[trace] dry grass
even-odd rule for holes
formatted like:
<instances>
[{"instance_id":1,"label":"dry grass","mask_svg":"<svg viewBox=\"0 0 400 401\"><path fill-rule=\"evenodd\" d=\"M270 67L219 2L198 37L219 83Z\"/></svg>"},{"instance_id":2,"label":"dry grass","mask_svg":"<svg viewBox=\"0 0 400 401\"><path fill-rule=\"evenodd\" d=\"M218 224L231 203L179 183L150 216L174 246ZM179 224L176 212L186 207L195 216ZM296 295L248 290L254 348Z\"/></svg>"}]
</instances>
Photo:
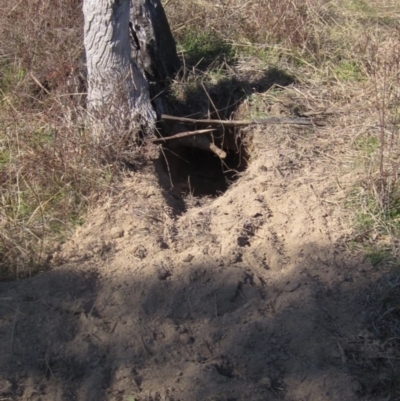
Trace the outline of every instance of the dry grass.
<instances>
[{"instance_id":1,"label":"dry grass","mask_svg":"<svg viewBox=\"0 0 400 401\"><path fill-rule=\"evenodd\" d=\"M35 1L24 3L17 1L2 1L0 19L1 30L0 51L0 202L0 278L24 277L46 267L53 249L61 241L65 239L75 226L81 224L94 194L106 186L110 175L110 169L103 165L93 148L88 134L79 122L84 95L77 93L81 88L78 81L73 82L74 73L78 67L78 61L82 51L82 21L80 0L51 2Z\"/></svg>"}]
</instances>

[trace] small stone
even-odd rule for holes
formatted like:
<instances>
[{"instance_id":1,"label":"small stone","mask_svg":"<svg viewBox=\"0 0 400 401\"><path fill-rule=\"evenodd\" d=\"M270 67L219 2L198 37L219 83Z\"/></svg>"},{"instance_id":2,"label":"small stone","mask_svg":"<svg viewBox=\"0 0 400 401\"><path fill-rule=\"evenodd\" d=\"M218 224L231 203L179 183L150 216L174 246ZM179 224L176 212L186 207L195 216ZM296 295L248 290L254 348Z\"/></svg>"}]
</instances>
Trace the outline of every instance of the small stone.
<instances>
[{"instance_id":1,"label":"small stone","mask_svg":"<svg viewBox=\"0 0 400 401\"><path fill-rule=\"evenodd\" d=\"M142 245L140 245L136 247L133 253L134 256L139 259L142 260L146 257L148 253L146 248Z\"/></svg>"},{"instance_id":2,"label":"small stone","mask_svg":"<svg viewBox=\"0 0 400 401\"><path fill-rule=\"evenodd\" d=\"M182 260L182 261L187 263L191 262L194 258L194 256L190 254L186 255Z\"/></svg>"},{"instance_id":3,"label":"small stone","mask_svg":"<svg viewBox=\"0 0 400 401\"><path fill-rule=\"evenodd\" d=\"M116 227L111 230L111 237L114 239L122 238L124 235L124 230Z\"/></svg>"},{"instance_id":4,"label":"small stone","mask_svg":"<svg viewBox=\"0 0 400 401\"><path fill-rule=\"evenodd\" d=\"M268 377L262 377L264 378L260 379L259 384L269 389L272 387L272 380Z\"/></svg>"},{"instance_id":5,"label":"small stone","mask_svg":"<svg viewBox=\"0 0 400 401\"><path fill-rule=\"evenodd\" d=\"M301 284L302 283L294 281L296 282L288 282L284 288L286 292L293 292L298 289L301 285Z\"/></svg>"},{"instance_id":6,"label":"small stone","mask_svg":"<svg viewBox=\"0 0 400 401\"><path fill-rule=\"evenodd\" d=\"M164 268L160 268L158 272L158 279L162 281L167 279L172 276L172 273L168 270Z\"/></svg>"},{"instance_id":7,"label":"small stone","mask_svg":"<svg viewBox=\"0 0 400 401\"><path fill-rule=\"evenodd\" d=\"M84 253L83 257L85 260L93 258L94 255L92 251L88 251Z\"/></svg>"}]
</instances>

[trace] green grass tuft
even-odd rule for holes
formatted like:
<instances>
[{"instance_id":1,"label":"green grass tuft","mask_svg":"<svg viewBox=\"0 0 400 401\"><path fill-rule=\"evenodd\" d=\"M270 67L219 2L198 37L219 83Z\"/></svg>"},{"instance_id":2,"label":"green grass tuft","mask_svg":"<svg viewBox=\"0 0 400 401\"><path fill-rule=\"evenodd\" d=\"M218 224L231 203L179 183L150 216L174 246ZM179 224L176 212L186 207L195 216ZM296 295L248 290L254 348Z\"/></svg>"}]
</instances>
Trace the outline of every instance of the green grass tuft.
<instances>
[{"instance_id":1,"label":"green grass tuft","mask_svg":"<svg viewBox=\"0 0 400 401\"><path fill-rule=\"evenodd\" d=\"M232 62L235 57L235 50L233 46L229 44L221 37L213 31L205 32L204 31L188 30L180 41L179 46L181 50L185 53L185 57L187 58L189 63L195 64L202 63L209 63L217 59Z\"/></svg>"}]
</instances>

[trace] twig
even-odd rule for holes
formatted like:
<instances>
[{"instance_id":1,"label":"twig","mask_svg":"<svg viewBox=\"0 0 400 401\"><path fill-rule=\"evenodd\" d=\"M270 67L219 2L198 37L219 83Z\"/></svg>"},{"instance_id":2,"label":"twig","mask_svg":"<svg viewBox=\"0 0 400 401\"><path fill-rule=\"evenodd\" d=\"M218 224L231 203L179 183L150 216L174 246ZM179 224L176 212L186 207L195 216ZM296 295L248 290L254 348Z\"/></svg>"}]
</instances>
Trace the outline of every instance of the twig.
<instances>
[{"instance_id":1,"label":"twig","mask_svg":"<svg viewBox=\"0 0 400 401\"><path fill-rule=\"evenodd\" d=\"M226 158L227 155L225 151L221 149L217 146L209 139L201 135L208 134L212 132L217 131L217 129L206 129L202 130L199 130L180 133L173 136L162 138L158 138L151 141L154 143L163 143L164 141L181 139L182 144L192 147L204 150L211 152L215 154L222 159Z\"/></svg>"},{"instance_id":2,"label":"twig","mask_svg":"<svg viewBox=\"0 0 400 401\"><path fill-rule=\"evenodd\" d=\"M208 149L222 159L226 158L227 155L226 152L219 148L213 143L210 142L208 148Z\"/></svg>"},{"instance_id":3,"label":"twig","mask_svg":"<svg viewBox=\"0 0 400 401\"><path fill-rule=\"evenodd\" d=\"M382 346L384 346L388 344L390 342L400 340L400 337L392 337L394 338L390 338L383 343Z\"/></svg>"},{"instance_id":4,"label":"twig","mask_svg":"<svg viewBox=\"0 0 400 401\"><path fill-rule=\"evenodd\" d=\"M49 371L53 379L55 379L55 376L51 368L48 360L48 356L46 354L45 359L46 369ZM47 370L46 373L47 375Z\"/></svg>"},{"instance_id":5,"label":"twig","mask_svg":"<svg viewBox=\"0 0 400 401\"><path fill-rule=\"evenodd\" d=\"M50 94L50 92L42 85L37 77L31 72L31 74L30 72L31 77L40 88L45 92L47 93L45 94Z\"/></svg>"},{"instance_id":6,"label":"twig","mask_svg":"<svg viewBox=\"0 0 400 401\"><path fill-rule=\"evenodd\" d=\"M20 0L10 11L7 15L8 18L13 12L23 1L24 0Z\"/></svg>"},{"instance_id":7,"label":"twig","mask_svg":"<svg viewBox=\"0 0 400 401\"><path fill-rule=\"evenodd\" d=\"M273 124L290 125L302 125L311 126L318 125L320 126L325 124L322 122L307 118L283 118L273 117L257 119L249 120L236 120L238 121L230 120L200 119L195 119L189 118L172 116L164 114L161 115L161 120L169 121L173 121L187 123L196 124L217 125L227 127L235 127L252 125L256 124L263 125Z\"/></svg>"},{"instance_id":8,"label":"twig","mask_svg":"<svg viewBox=\"0 0 400 401\"><path fill-rule=\"evenodd\" d=\"M218 130L214 128L212 129L207 129L191 131L184 132L168 137L159 138L152 140L152 143L162 143L166 141L174 140L176 139L189 137L198 135L202 135L217 131Z\"/></svg>"}]
</instances>

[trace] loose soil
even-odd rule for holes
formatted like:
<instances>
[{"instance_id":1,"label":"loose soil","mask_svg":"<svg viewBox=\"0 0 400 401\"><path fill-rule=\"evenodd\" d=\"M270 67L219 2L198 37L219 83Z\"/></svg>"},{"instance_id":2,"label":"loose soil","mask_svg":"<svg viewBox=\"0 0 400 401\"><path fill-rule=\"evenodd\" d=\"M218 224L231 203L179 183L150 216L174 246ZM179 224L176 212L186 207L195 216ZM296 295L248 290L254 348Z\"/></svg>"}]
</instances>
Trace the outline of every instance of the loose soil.
<instances>
[{"instance_id":1,"label":"loose soil","mask_svg":"<svg viewBox=\"0 0 400 401\"><path fill-rule=\"evenodd\" d=\"M291 128L246 129L244 134L253 139L247 150L251 156L247 170L219 197L194 197L187 182L177 183L170 189L168 172L160 161L139 171L128 173L114 195L93 211L87 221L54 257L54 268L31 279L0 283L0 399L35 401L108 400L112 401L205 400L237 401L241 400L334 401L391 399L394 352L389 341L385 343L372 331L369 296L379 280L385 279L383 271L376 269L361 255L348 250L346 240L351 232L341 205L346 192L346 181L335 168L335 158L339 151L325 138L323 129L307 132Z\"/></svg>"}]
</instances>

